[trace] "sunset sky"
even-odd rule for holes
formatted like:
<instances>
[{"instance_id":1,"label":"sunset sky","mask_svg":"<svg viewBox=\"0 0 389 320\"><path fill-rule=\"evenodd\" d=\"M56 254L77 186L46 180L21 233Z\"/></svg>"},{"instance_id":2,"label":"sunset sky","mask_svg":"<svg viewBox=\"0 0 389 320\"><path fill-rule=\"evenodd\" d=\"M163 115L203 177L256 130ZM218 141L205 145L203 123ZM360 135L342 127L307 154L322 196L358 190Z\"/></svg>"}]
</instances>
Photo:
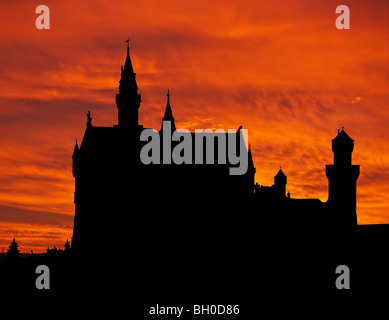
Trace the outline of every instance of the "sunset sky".
<instances>
[{"instance_id":1,"label":"sunset sky","mask_svg":"<svg viewBox=\"0 0 389 320\"><path fill-rule=\"evenodd\" d=\"M139 122L146 127L159 128L166 103L166 91L170 89L170 97L177 128L198 129L237 128L241 125L247 129L257 171L255 180L262 185L271 185L280 165L288 178L287 190L296 198L318 198L326 202L328 195L328 183L324 165L333 163L331 141L342 126L355 141L353 163L362 165L357 185L357 211L359 224L389 223L389 5L387 0L364 1L281 0L211 0L76 1L72 0L19 1L3 0L0 8L0 249L6 250L15 236L22 252L42 252L49 246L63 247L66 239L71 239L74 213L74 182L71 158L76 138L81 142L86 126L86 111L91 110L94 126L111 126L117 123L117 109L115 103L121 66L125 61L127 35L131 38L130 51L142 99ZM37 30L35 7L45 3L50 9L51 30ZM336 7L342 4L350 7L350 30L339 30L335 27Z\"/></svg>"}]
</instances>

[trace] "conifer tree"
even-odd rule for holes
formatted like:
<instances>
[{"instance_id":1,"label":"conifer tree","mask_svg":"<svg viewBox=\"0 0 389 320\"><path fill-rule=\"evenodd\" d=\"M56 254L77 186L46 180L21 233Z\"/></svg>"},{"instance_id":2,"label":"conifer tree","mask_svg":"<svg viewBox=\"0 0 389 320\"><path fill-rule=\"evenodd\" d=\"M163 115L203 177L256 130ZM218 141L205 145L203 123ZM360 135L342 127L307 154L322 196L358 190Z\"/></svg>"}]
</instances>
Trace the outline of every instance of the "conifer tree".
<instances>
[{"instance_id":1,"label":"conifer tree","mask_svg":"<svg viewBox=\"0 0 389 320\"><path fill-rule=\"evenodd\" d=\"M70 248L70 244L68 240L68 238L64 246L65 249L64 250L65 252L69 252Z\"/></svg>"},{"instance_id":2,"label":"conifer tree","mask_svg":"<svg viewBox=\"0 0 389 320\"><path fill-rule=\"evenodd\" d=\"M20 255L20 250L19 252L17 241L16 243L15 238L13 238L13 241L9 247L8 251L7 251L6 255L9 260L13 260L17 259Z\"/></svg>"}]
</instances>

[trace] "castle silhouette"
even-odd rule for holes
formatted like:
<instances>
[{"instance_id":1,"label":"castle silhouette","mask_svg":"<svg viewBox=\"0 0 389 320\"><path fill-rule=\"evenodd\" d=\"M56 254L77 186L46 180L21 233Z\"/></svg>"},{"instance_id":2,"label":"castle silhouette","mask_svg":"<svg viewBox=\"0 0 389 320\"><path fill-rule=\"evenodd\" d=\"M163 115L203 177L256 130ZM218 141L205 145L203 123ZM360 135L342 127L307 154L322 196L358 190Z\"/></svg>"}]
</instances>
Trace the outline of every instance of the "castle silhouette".
<instances>
[{"instance_id":1,"label":"castle silhouette","mask_svg":"<svg viewBox=\"0 0 389 320\"><path fill-rule=\"evenodd\" d=\"M318 199L295 199L286 193L287 178L281 167L274 178L274 186L255 185L255 169L251 148L240 148L244 141L241 127L234 133L226 133L222 136L211 133L205 138L202 152L203 164L144 164L140 160L140 151L148 141L141 141L140 136L146 128L139 124L139 111L141 100L128 46L127 53L121 75L116 102L118 110L118 123L110 127L95 127L88 112L86 129L81 145L76 142L73 154L73 173L75 180L75 214L72 251L85 260L106 255L119 261L124 256L130 256L139 274L146 274L141 286L149 284L155 294L173 284L187 293L189 286L195 293L211 283L218 287L217 292L231 293L230 288L239 289L241 280L253 281L255 275L269 272L277 275L277 284L294 290L301 285L309 285L309 276L321 278L317 288L333 290L334 269L341 264L354 264L353 275L360 273L359 289L364 288L365 271L370 269L360 252L369 248L371 261L379 260L388 240L388 225L357 225L356 200L359 165L351 164L355 141L341 128L332 142L333 164L328 164L325 171L329 184L328 200L324 202ZM247 153L247 171L240 175L230 175L229 170L233 163L207 163L207 152L217 153L219 138L230 142L235 134L236 150ZM168 90L166 104L159 133L163 135L165 124L170 124L172 134L177 129ZM117 274L121 281L130 279L117 261L111 274ZM271 269L257 263L258 254L272 265ZM164 144L161 138L158 158L162 163ZM273 288L274 280L262 281L269 288ZM306 272L305 265L315 265L316 269ZM193 160L197 151L193 146L191 156ZM180 141L171 141L173 147ZM227 276L233 284L225 281ZM194 138L196 133L188 133Z\"/></svg>"},{"instance_id":2,"label":"castle silhouette","mask_svg":"<svg viewBox=\"0 0 389 320\"><path fill-rule=\"evenodd\" d=\"M328 302L340 297L342 310L350 314L356 296L374 293L389 285L387 252L389 225L358 225L356 210L356 185L360 170L359 165L352 165L354 142L342 128L332 141L333 164L327 164L325 172L329 182L328 200L324 203L318 199L295 199L286 193L287 178L281 167L274 178L272 187L255 184L255 168L250 146L246 148L241 127L233 133L210 133L203 136L202 149L192 148L188 163L144 164L140 158L140 151L148 142L140 139L141 133L148 129L139 124L139 111L141 100L127 45L127 53L121 76L116 102L118 110L118 123L110 127L93 126L91 112L87 113L86 129L81 145L76 142L73 154L73 175L75 179L75 213L72 243L64 255L58 253L0 265L1 280L12 292L35 296L38 301L70 301L68 310L82 310L100 315L102 309L122 315L124 311L135 319L148 319L147 309L153 304L177 304L189 309L196 303L214 304L227 303L239 305L242 312L239 318L247 319L261 311L273 311L282 308L288 315L311 310L315 304L322 310L332 310ZM247 169L243 174L231 175L230 169L238 164L229 159L222 163L218 157L226 158L219 151L219 141L226 141L226 153L234 149L239 156L247 155ZM36 276L33 271L39 263L50 267L51 290L37 291L34 285ZM173 135L176 125L169 92L159 135ZM351 290L338 290L335 285L336 270L342 264L351 269ZM158 159L164 159L165 139L160 139ZM198 133L186 132L181 138L189 137L195 138ZM181 141L167 139L173 148ZM208 157L212 150L215 157L213 163ZM193 160L203 159L202 165ZM192 318L190 312L183 317ZM164 131L166 124L171 130Z\"/></svg>"},{"instance_id":3,"label":"castle silhouette","mask_svg":"<svg viewBox=\"0 0 389 320\"><path fill-rule=\"evenodd\" d=\"M325 173L328 179L328 199L325 203L318 199L296 199L286 192L287 177L280 167L271 186L262 186L255 182L256 171L250 146L246 148L241 127L234 133L217 134L211 133L204 137L202 151L193 147L189 164L142 164L140 152L147 142L139 138L146 128L138 122L141 98L127 45L127 54L121 74L116 102L118 110L118 123L110 127L93 127L91 115L87 114L86 130L80 148L76 142L73 154L73 175L75 179L75 214L72 250L85 267L84 276L92 279L87 287L95 286L94 277L90 275L96 264L103 264L115 283L138 288L140 305L147 307L150 302L197 296L213 300L215 296L238 300L246 304L247 313L256 314L255 303L247 302L254 297L246 288L251 285L265 288L270 302L275 304L292 302L302 298L308 301L324 293L337 296L338 292L334 284L338 265L350 266L353 277L352 284L353 294L374 290L378 285L389 281L382 255L388 244L389 225L358 225L356 207L357 188L360 166L352 164L354 141L342 127L332 141L333 164L326 164ZM236 145L227 143L228 148L234 146L238 153L247 153L247 171L240 175L230 175L231 163L206 162L209 151L218 157L219 139L227 141L235 141ZM177 127L168 91L159 134L173 134ZM164 139L160 139L158 163L163 161ZM195 164L194 159L199 152L203 160L203 164ZM279 295L280 289L285 296L279 301L270 297ZM169 140L172 148L181 142ZM131 261L131 273L124 261ZM167 123L172 131L163 131ZM187 133L194 139L198 133Z\"/></svg>"},{"instance_id":4,"label":"castle silhouette","mask_svg":"<svg viewBox=\"0 0 389 320\"><path fill-rule=\"evenodd\" d=\"M324 203L318 199L294 199L286 194L287 177L280 168L274 179L274 186L262 186L254 183L255 169L250 146L246 149L248 162L246 173L241 175L229 175L230 163L220 164L206 162L209 149L217 156L218 139L222 137L213 133L208 133L215 138L210 140L205 137L202 152L203 164L154 164L144 165L139 158L141 148L146 144L139 137L145 129L139 122L139 111L141 100L128 46L127 53L119 84L119 92L116 96L116 103L118 110L118 124L108 127L93 126L90 112L88 112L86 130L80 148L76 142L73 154L73 175L75 179L75 215L72 248L76 251L93 251L95 239L99 238L102 234L109 239L119 239L122 244L129 245L128 234L134 235L143 228L142 235L148 235L149 239L163 235L164 240L174 234L180 238L190 239L191 232L206 231L223 233L223 227L227 228L241 221L244 214L256 214L263 224L304 228L348 230L357 227L356 204L356 184L359 174L359 165L353 165L351 159L355 141L349 137L343 128L332 141L332 149L334 153L334 164L326 165L326 174L329 181L329 194L328 201ZM160 132L162 135L164 125L170 122L171 130L170 135L177 129L168 91L166 105L162 120ZM240 150L240 144L244 143L240 127L237 131L236 150ZM159 159L163 158L164 143L161 138ZM199 150L193 147L192 152L192 159ZM233 134L225 133L225 139L230 140ZM172 141L173 146L180 142ZM198 134L191 132L191 136Z\"/></svg>"}]
</instances>

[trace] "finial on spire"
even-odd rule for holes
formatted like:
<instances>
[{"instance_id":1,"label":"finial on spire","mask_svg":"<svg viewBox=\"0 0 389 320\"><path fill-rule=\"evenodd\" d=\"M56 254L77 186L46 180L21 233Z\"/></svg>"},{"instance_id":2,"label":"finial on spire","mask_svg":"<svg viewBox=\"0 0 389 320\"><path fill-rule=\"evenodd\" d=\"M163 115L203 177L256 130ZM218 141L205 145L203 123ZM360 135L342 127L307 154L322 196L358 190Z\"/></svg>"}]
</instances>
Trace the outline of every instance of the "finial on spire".
<instances>
[{"instance_id":1,"label":"finial on spire","mask_svg":"<svg viewBox=\"0 0 389 320\"><path fill-rule=\"evenodd\" d=\"M92 121L91 112L89 111L88 110L86 114L87 116L87 127L91 127L92 125Z\"/></svg>"},{"instance_id":2,"label":"finial on spire","mask_svg":"<svg viewBox=\"0 0 389 320\"><path fill-rule=\"evenodd\" d=\"M165 111L162 120L164 124L164 121L171 121L171 124L172 132L176 131L175 122L175 120L173 116L172 109L170 103L170 90L168 90L167 93L167 101ZM162 131L162 126L161 129ZM163 124L162 125L163 127Z\"/></svg>"},{"instance_id":3,"label":"finial on spire","mask_svg":"<svg viewBox=\"0 0 389 320\"><path fill-rule=\"evenodd\" d=\"M129 55L129 42L131 41L129 37L128 36L126 40L127 46L127 55Z\"/></svg>"},{"instance_id":4,"label":"finial on spire","mask_svg":"<svg viewBox=\"0 0 389 320\"><path fill-rule=\"evenodd\" d=\"M342 131L344 131L344 126L342 126Z\"/></svg>"}]
</instances>

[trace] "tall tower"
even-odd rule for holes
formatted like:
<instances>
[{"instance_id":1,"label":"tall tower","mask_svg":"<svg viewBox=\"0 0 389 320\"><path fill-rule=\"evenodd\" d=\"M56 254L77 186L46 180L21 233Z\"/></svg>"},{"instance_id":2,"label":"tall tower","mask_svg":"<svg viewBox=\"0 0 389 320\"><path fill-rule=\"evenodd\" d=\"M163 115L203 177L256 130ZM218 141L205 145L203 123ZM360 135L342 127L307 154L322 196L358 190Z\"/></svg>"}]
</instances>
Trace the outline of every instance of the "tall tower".
<instances>
[{"instance_id":1,"label":"tall tower","mask_svg":"<svg viewBox=\"0 0 389 320\"><path fill-rule=\"evenodd\" d=\"M141 96L138 92L138 87L136 81L136 75L134 72L131 61L129 51L129 39L127 39L127 54L124 66L122 66L121 71L121 78L119 82L119 92L116 96L116 103L118 110L118 121L119 127L127 129L138 129L138 110L140 106L141 100Z\"/></svg>"},{"instance_id":2,"label":"tall tower","mask_svg":"<svg viewBox=\"0 0 389 320\"><path fill-rule=\"evenodd\" d=\"M329 196L327 201L329 208L334 215L333 219L334 226L342 227L352 227L357 225L356 204L356 182L359 176L360 170L360 165L352 165L352 154L354 146L354 140L349 137L342 127L342 131L338 130L338 134L332 141L332 150L334 154L334 165L326 165L326 175L329 181Z\"/></svg>"}]
</instances>

